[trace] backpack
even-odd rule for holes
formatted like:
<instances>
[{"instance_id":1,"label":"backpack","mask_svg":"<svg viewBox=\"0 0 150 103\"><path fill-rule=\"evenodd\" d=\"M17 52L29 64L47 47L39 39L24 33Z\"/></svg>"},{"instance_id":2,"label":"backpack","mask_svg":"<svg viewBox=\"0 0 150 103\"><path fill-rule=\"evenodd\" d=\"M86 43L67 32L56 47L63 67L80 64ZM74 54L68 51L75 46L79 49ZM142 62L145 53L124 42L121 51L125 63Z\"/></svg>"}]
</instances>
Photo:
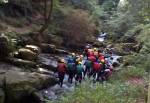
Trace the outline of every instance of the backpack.
<instances>
[{"instance_id":1,"label":"backpack","mask_svg":"<svg viewBox=\"0 0 150 103\"><path fill-rule=\"evenodd\" d=\"M81 65L77 65L77 74L81 74L83 71L83 66Z\"/></svg>"},{"instance_id":2,"label":"backpack","mask_svg":"<svg viewBox=\"0 0 150 103\"><path fill-rule=\"evenodd\" d=\"M74 70L75 66L75 63L68 63L67 68L69 70Z\"/></svg>"},{"instance_id":3,"label":"backpack","mask_svg":"<svg viewBox=\"0 0 150 103\"><path fill-rule=\"evenodd\" d=\"M88 60L85 61L85 66L87 67L91 67L92 66L92 62Z\"/></svg>"}]
</instances>

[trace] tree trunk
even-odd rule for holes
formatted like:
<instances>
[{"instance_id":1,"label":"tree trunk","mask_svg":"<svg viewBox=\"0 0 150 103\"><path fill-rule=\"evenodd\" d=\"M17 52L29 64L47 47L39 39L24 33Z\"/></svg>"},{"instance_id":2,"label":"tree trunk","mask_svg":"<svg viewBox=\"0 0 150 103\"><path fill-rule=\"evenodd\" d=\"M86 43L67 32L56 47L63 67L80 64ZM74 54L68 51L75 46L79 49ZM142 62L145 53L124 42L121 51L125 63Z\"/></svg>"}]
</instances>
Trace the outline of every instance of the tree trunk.
<instances>
[{"instance_id":1,"label":"tree trunk","mask_svg":"<svg viewBox=\"0 0 150 103\"><path fill-rule=\"evenodd\" d=\"M45 22L41 29L39 31L40 34L44 34L43 33L48 27L51 19L53 8L53 0L51 0L50 11L49 9L48 17L45 15L47 15L47 0L45 0L45 5L44 10L45 8L45 12L44 16L46 16L45 18Z\"/></svg>"},{"instance_id":2,"label":"tree trunk","mask_svg":"<svg viewBox=\"0 0 150 103\"><path fill-rule=\"evenodd\" d=\"M44 15L43 13L44 17L44 25L42 26L38 32L37 34L36 32L37 36L36 34L36 39L38 43L38 45L39 47L41 43L44 38L44 34L43 36L45 30L47 29L51 20L52 13L53 9L53 0L50 0L50 4L51 2L50 7L48 12L48 0L44 0ZM48 13L48 14L47 15L47 13Z\"/></svg>"},{"instance_id":3,"label":"tree trunk","mask_svg":"<svg viewBox=\"0 0 150 103\"><path fill-rule=\"evenodd\" d=\"M45 23L46 25L47 17L47 0L44 0L44 15Z\"/></svg>"}]
</instances>

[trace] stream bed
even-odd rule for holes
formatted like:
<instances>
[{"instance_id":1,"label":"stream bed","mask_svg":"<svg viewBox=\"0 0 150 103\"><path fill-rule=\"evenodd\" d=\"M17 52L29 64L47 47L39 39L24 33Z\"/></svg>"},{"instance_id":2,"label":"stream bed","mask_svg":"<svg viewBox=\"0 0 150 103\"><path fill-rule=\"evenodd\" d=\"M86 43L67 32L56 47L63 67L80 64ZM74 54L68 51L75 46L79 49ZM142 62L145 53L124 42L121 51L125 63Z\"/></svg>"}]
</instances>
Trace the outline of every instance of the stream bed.
<instances>
[{"instance_id":1,"label":"stream bed","mask_svg":"<svg viewBox=\"0 0 150 103\"><path fill-rule=\"evenodd\" d=\"M74 79L72 84L68 83L68 75L65 76L65 77L63 86L61 87L57 84L51 87L49 87L38 92L42 95L43 98L48 100L52 100L52 101L60 98L64 93L69 92L73 92L75 88L75 81ZM41 58L40 56L41 61L43 64L51 66L56 68L57 66L57 57L59 56L55 56L51 57L51 55L47 54L41 54ZM115 62L119 63L118 59L122 56L114 55L113 56L113 60L111 60L112 63ZM67 60L67 55L63 55L62 57L62 55L58 57L63 58L66 60ZM55 77L58 78L58 74L53 72L52 72ZM82 63L83 65L86 58L84 58Z\"/></svg>"}]
</instances>

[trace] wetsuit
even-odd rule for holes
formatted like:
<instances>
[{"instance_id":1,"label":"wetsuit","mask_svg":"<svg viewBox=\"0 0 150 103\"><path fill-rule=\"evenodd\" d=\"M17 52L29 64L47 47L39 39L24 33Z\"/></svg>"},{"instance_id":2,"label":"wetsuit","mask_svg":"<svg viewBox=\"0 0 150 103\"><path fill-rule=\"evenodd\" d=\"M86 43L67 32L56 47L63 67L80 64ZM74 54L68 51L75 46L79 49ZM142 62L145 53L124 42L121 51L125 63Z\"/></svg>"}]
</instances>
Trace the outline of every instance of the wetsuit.
<instances>
[{"instance_id":1,"label":"wetsuit","mask_svg":"<svg viewBox=\"0 0 150 103\"><path fill-rule=\"evenodd\" d=\"M66 67L65 63L59 63L57 69L58 70L59 82L59 83L62 88L64 78L66 73L67 68Z\"/></svg>"},{"instance_id":2,"label":"wetsuit","mask_svg":"<svg viewBox=\"0 0 150 103\"><path fill-rule=\"evenodd\" d=\"M86 60L84 64L85 65L84 78L87 73L88 77L91 71L92 66L92 62L90 60Z\"/></svg>"},{"instance_id":3,"label":"wetsuit","mask_svg":"<svg viewBox=\"0 0 150 103\"><path fill-rule=\"evenodd\" d=\"M82 65L80 64L79 63L76 67L76 81L79 81L80 84L82 80L82 76L83 70L84 70Z\"/></svg>"},{"instance_id":4,"label":"wetsuit","mask_svg":"<svg viewBox=\"0 0 150 103\"><path fill-rule=\"evenodd\" d=\"M94 79L98 80L99 79L99 75L98 74L102 68L102 65L98 62L94 62L93 65L92 74ZM96 77L97 74L97 79Z\"/></svg>"},{"instance_id":5,"label":"wetsuit","mask_svg":"<svg viewBox=\"0 0 150 103\"><path fill-rule=\"evenodd\" d=\"M68 77L68 82L72 83L73 78L75 74L75 63L68 63L67 67L69 78Z\"/></svg>"}]
</instances>

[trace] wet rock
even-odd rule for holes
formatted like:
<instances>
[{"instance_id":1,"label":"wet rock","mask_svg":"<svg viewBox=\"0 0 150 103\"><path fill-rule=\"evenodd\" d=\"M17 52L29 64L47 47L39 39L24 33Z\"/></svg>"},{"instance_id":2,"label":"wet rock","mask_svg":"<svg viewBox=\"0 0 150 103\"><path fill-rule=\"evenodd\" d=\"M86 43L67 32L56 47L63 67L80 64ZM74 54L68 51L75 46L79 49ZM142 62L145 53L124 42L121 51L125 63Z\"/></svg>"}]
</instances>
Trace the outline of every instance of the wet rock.
<instances>
[{"instance_id":1,"label":"wet rock","mask_svg":"<svg viewBox=\"0 0 150 103\"><path fill-rule=\"evenodd\" d=\"M23 66L36 67L36 62L26 60L15 58L7 58L7 61L12 64L18 66Z\"/></svg>"},{"instance_id":2,"label":"wet rock","mask_svg":"<svg viewBox=\"0 0 150 103\"><path fill-rule=\"evenodd\" d=\"M69 52L65 50L60 49L56 49L55 52L57 54L62 54L66 55L70 53Z\"/></svg>"},{"instance_id":3,"label":"wet rock","mask_svg":"<svg viewBox=\"0 0 150 103\"><path fill-rule=\"evenodd\" d=\"M55 45L42 43L41 45L41 49L43 53L55 53L56 47Z\"/></svg>"},{"instance_id":4,"label":"wet rock","mask_svg":"<svg viewBox=\"0 0 150 103\"><path fill-rule=\"evenodd\" d=\"M6 88L5 91L7 95L6 98L7 98L7 102L5 103L25 103L22 101L26 99L23 98L30 99L27 97L30 97L32 93L40 89L42 89L46 87L54 85L57 81L58 80L53 77L53 76L45 74L42 74L34 72L30 73L32 72L25 72L20 69L22 68L18 68L14 66L6 64L0 64L0 70L2 70L6 68L6 70L2 72L6 72L4 73L1 72L0 78L2 82L3 81L5 76L5 87L2 88Z\"/></svg>"},{"instance_id":5,"label":"wet rock","mask_svg":"<svg viewBox=\"0 0 150 103\"><path fill-rule=\"evenodd\" d=\"M113 67L119 67L123 61L123 60L122 56L120 56L114 55L110 57L113 59L110 59L112 63Z\"/></svg>"},{"instance_id":6,"label":"wet rock","mask_svg":"<svg viewBox=\"0 0 150 103\"><path fill-rule=\"evenodd\" d=\"M122 45L122 49L127 52L134 51L134 46L137 44L133 43L123 43Z\"/></svg>"},{"instance_id":7,"label":"wet rock","mask_svg":"<svg viewBox=\"0 0 150 103\"><path fill-rule=\"evenodd\" d=\"M134 46L133 47L133 51L138 52L142 49L143 45L143 43L139 43Z\"/></svg>"},{"instance_id":8,"label":"wet rock","mask_svg":"<svg viewBox=\"0 0 150 103\"><path fill-rule=\"evenodd\" d=\"M114 53L121 56L128 55L130 54L130 51L126 51L122 49L122 46L115 46L113 50Z\"/></svg>"},{"instance_id":9,"label":"wet rock","mask_svg":"<svg viewBox=\"0 0 150 103\"><path fill-rule=\"evenodd\" d=\"M46 74L55 76L53 72L51 71L49 71L44 68L38 67L37 70L38 73Z\"/></svg>"},{"instance_id":10,"label":"wet rock","mask_svg":"<svg viewBox=\"0 0 150 103\"><path fill-rule=\"evenodd\" d=\"M114 48L114 45L113 44L109 44L105 47L108 48Z\"/></svg>"},{"instance_id":11,"label":"wet rock","mask_svg":"<svg viewBox=\"0 0 150 103\"><path fill-rule=\"evenodd\" d=\"M40 64L40 67L45 68L47 68L49 70L56 71L57 65L57 60L53 57L49 56L51 55L45 54L41 54L39 55L38 64Z\"/></svg>"},{"instance_id":12,"label":"wet rock","mask_svg":"<svg viewBox=\"0 0 150 103\"><path fill-rule=\"evenodd\" d=\"M38 54L40 53L40 48L34 45L26 45L25 48L30 50Z\"/></svg>"},{"instance_id":13,"label":"wet rock","mask_svg":"<svg viewBox=\"0 0 150 103\"><path fill-rule=\"evenodd\" d=\"M8 97L7 96L9 103L11 103L11 101L15 101L12 103L22 103L18 101L22 101L20 100L24 98L23 97L27 96L29 92L34 90L34 88L37 89L42 89L42 88L47 86L49 85L53 85L56 81L55 79L50 77L51 76L35 73L30 73L14 71L8 71L6 74L6 79L7 91L8 89L7 93Z\"/></svg>"},{"instance_id":14,"label":"wet rock","mask_svg":"<svg viewBox=\"0 0 150 103\"><path fill-rule=\"evenodd\" d=\"M9 52L9 41L8 37L3 34L1 34L0 37L0 59L3 59L8 56Z\"/></svg>"},{"instance_id":15,"label":"wet rock","mask_svg":"<svg viewBox=\"0 0 150 103\"><path fill-rule=\"evenodd\" d=\"M119 67L121 65L117 62L115 62L111 65L113 65L113 67Z\"/></svg>"},{"instance_id":16,"label":"wet rock","mask_svg":"<svg viewBox=\"0 0 150 103\"><path fill-rule=\"evenodd\" d=\"M141 49L143 45L142 43L123 43L121 44L123 51L128 52L139 52Z\"/></svg>"},{"instance_id":17,"label":"wet rock","mask_svg":"<svg viewBox=\"0 0 150 103\"><path fill-rule=\"evenodd\" d=\"M135 44L136 43L122 43L118 44L115 44L114 49L114 53L122 56L125 55L129 55L133 53L134 52L135 52L133 48L134 48Z\"/></svg>"},{"instance_id":18,"label":"wet rock","mask_svg":"<svg viewBox=\"0 0 150 103\"><path fill-rule=\"evenodd\" d=\"M25 48L22 48L18 50L19 57L22 59L29 60L33 61L37 59L38 55L38 54L30 50Z\"/></svg>"},{"instance_id":19,"label":"wet rock","mask_svg":"<svg viewBox=\"0 0 150 103\"><path fill-rule=\"evenodd\" d=\"M5 98L5 94L3 90L0 88L0 103L4 103Z\"/></svg>"},{"instance_id":20,"label":"wet rock","mask_svg":"<svg viewBox=\"0 0 150 103\"><path fill-rule=\"evenodd\" d=\"M94 47L104 47L104 43L102 42L97 42L99 41L95 42L92 44Z\"/></svg>"}]
</instances>

